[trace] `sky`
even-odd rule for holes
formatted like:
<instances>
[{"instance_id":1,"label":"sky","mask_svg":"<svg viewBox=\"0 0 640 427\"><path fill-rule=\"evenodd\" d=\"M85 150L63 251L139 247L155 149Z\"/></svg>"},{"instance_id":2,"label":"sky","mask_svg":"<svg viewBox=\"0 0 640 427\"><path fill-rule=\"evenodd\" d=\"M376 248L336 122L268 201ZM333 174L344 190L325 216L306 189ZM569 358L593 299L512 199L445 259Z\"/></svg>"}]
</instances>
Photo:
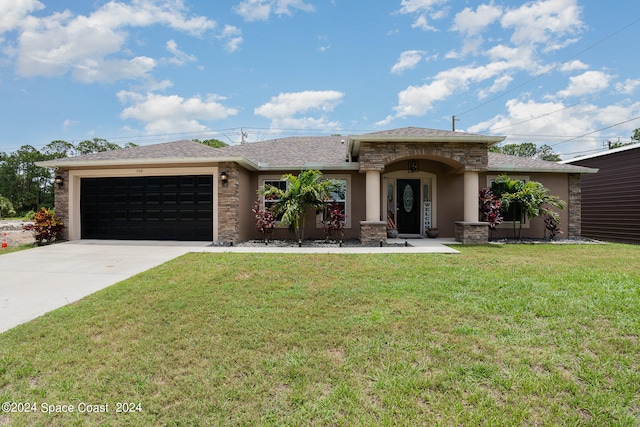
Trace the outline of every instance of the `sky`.
<instances>
[{"instance_id":1,"label":"sky","mask_svg":"<svg viewBox=\"0 0 640 427\"><path fill-rule=\"evenodd\" d=\"M640 34L640 2L634 0L601 1L597 0L468 0L0 0L0 151L10 153L27 144L39 149L57 139L75 143L99 137L122 145L130 141L140 145L183 139L217 139L233 144L297 135L359 134L409 126L451 130L453 119L457 131L506 136L505 143L547 144L565 159L605 150L608 142L629 142L634 129L640 128L640 61L638 57Z\"/></svg>"}]
</instances>

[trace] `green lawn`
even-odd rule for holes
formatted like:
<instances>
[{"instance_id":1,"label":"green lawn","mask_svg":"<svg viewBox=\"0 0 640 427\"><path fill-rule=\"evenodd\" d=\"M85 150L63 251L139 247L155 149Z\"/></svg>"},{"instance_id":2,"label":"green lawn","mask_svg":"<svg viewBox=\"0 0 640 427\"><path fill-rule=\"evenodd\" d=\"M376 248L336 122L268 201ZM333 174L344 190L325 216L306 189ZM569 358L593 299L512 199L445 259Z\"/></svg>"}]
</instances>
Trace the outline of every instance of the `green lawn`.
<instances>
[{"instance_id":1,"label":"green lawn","mask_svg":"<svg viewBox=\"0 0 640 427\"><path fill-rule=\"evenodd\" d=\"M29 403L36 413L0 413L0 425L347 425L468 425L554 425L639 426L640 418L640 246L612 245L537 245L462 247L459 255L317 255L190 254L139 275L25 325L0 335L0 402ZM74 413L42 413L49 405L73 405ZM107 405L108 413L86 413L83 404ZM115 412L133 408L131 413Z\"/></svg>"}]
</instances>

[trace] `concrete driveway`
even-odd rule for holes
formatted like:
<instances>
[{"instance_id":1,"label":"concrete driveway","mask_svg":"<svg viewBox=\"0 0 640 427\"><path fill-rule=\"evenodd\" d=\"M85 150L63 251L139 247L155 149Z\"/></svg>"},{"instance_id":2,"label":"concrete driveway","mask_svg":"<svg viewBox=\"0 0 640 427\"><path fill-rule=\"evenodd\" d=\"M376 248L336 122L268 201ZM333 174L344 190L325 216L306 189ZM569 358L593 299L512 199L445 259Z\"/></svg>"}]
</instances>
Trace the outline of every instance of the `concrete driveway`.
<instances>
[{"instance_id":1,"label":"concrete driveway","mask_svg":"<svg viewBox=\"0 0 640 427\"><path fill-rule=\"evenodd\" d=\"M7 254L0 256L0 333L40 316L50 311L80 299L101 289L168 261L187 252L201 250L208 244L197 242L184 245L176 244L150 246L123 244L109 244L87 241L56 244Z\"/></svg>"}]
</instances>

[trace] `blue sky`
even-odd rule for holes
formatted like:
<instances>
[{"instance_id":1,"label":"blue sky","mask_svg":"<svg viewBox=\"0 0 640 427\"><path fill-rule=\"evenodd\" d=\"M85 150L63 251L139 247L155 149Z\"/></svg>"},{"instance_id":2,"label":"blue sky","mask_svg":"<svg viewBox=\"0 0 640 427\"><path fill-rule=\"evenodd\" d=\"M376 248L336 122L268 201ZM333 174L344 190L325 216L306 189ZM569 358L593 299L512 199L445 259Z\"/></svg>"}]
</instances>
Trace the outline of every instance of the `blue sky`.
<instances>
[{"instance_id":1,"label":"blue sky","mask_svg":"<svg viewBox=\"0 0 640 427\"><path fill-rule=\"evenodd\" d=\"M352 134L409 126L451 130L451 115L457 116L456 129L476 133L506 135L508 143L531 142L550 145L566 158L601 150L605 141L629 141L634 129L640 127L640 72L637 43L640 38L640 2L633 0L605 1L558 0L512 1L396 0L374 1L340 0L231 0L227 1L183 0L0 0L0 151L11 152L26 144L39 148L56 139L74 142L97 137L119 143L134 142L142 145L170 140L214 138L238 144L243 130L249 142L292 135Z\"/></svg>"}]
</instances>

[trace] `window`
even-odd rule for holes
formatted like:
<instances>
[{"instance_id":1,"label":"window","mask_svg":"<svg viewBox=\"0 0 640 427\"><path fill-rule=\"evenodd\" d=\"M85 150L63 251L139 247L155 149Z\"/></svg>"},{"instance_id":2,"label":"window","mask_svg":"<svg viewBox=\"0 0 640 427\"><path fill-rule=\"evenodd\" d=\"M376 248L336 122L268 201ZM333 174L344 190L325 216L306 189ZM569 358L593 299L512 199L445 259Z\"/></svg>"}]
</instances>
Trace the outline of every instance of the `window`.
<instances>
[{"instance_id":1,"label":"window","mask_svg":"<svg viewBox=\"0 0 640 427\"><path fill-rule=\"evenodd\" d=\"M261 180L261 186L269 185L277 188L285 192L288 184L286 180L265 178ZM280 199L263 199L263 207L270 209L272 205L280 201ZM283 215L274 215L279 222Z\"/></svg>"},{"instance_id":2,"label":"window","mask_svg":"<svg viewBox=\"0 0 640 427\"><path fill-rule=\"evenodd\" d=\"M335 202L341 206L342 210L345 215L345 228L351 228L350 217L350 212L347 200L348 200L349 189L350 181L347 177L336 177L328 176L325 178L340 182L341 181L343 190L342 192L334 192L330 194L330 201L327 202L327 206L328 205ZM319 229L323 226L322 222L324 219L324 212L320 212L316 219L316 225Z\"/></svg>"},{"instance_id":3,"label":"window","mask_svg":"<svg viewBox=\"0 0 640 427\"><path fill-rule=\"evenodd\" d=\"M499 228L503 228L507 226L511 227L514 221L517 222L519 217L522 215L521 208L516 205L511 205L507 211L502 208L503 223L497 226ZM487 179L488 188L493 191L495 182L498 177L496 176L488 176ZM527 176L509 176L510 179L525 182L529 181L531 179ZM527 228L529 227L526 215L522 221L523 228Z\"/></svg>"}]
</instances>

